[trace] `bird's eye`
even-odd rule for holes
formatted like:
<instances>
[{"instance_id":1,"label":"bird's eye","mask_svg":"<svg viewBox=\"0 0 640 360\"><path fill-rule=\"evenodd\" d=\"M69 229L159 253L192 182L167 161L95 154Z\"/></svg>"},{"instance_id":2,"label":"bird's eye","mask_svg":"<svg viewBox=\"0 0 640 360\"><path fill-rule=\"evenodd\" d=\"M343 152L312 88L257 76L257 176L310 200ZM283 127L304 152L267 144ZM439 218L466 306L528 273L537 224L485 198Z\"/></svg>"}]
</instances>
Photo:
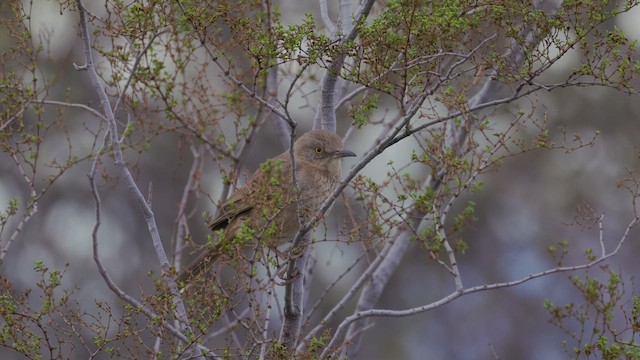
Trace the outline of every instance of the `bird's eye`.
<instances>
[{"instance_id":1,"label":"bird's eye","mask_svg":"<svg viewBox=\"0 0 640 360\"><path fill-rule=\"evenodd\" d=\"M320 147L315 147L314 151L319 154L323 152L323 149Z\"/></svg>"}]
</instances>

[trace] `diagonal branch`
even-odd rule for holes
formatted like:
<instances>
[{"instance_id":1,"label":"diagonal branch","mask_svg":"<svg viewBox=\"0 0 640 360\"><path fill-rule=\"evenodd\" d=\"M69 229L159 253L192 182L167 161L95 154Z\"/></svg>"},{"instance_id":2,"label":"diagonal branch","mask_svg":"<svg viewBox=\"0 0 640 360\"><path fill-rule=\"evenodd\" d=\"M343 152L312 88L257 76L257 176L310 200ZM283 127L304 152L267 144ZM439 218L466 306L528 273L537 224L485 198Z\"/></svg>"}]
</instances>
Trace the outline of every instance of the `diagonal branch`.
<instances>
[{"instance_id":1,"label":"diagonal branch","mask_svg":"<svg viewBox=\"0 0 640 360\"><path fill-rule=\"evenodd\" d=\"M43 192L38 195L36 192L34 181L27 175L20 163L18 158L14 155L12 156L20 172L30 189L29 198L26 203L26 206L22 217L9 237L4 240L0 239L0 264L3 262L11 246L22 231L24 227L29 221L38 211L38 201ZM3 227L0 227L0 235L2 235Z\"/></svg>"}]
</instances>

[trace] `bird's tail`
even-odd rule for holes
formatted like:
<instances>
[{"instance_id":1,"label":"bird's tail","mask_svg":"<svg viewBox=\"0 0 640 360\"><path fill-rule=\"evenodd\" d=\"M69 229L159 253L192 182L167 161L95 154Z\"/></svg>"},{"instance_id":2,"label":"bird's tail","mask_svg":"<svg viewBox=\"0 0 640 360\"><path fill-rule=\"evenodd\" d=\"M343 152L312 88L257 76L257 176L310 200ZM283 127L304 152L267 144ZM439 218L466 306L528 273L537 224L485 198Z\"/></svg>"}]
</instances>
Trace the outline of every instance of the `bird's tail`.
<instances>
[{"instance_id":1,"label":"bird's tail","mask_svg":"<svg viewBox=\"0 0 640 360\"><path fill-rule=\"evenodd\" d=\"M187 266L180 272L176 280L181 289L186 289L190 283L200 275L205 273L221 255L220 245L217 245L212 248L207 249L201 253Z\"/></svg>"}]
</instances>

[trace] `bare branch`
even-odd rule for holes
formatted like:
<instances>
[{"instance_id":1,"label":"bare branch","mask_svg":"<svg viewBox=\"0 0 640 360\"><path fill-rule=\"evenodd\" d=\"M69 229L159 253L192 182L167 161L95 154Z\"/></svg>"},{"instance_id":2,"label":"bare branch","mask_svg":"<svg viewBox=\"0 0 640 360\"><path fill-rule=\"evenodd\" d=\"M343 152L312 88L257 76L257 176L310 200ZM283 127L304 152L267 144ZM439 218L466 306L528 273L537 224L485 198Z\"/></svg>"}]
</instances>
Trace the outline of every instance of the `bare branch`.
<instances>
[{"instance_id":1,"label":"bare branch","mask_svg":"<svg viewBox=\"0 0 640 360\"><path fill-rule=\"evenodd\" d=\"M327 2L327 0L319 0L321 18L325 26L329 32L329 33L334 34L336 29L335 26L329 16Z\"/></svg>"},{"instance_id":2,"label":"bare branch","mask_svg":"<svg viewBox=\"0 0 640 360\"><path fill-rule=\"evenodd\" d=\"M296 352L301 352L309 341L320 331L326 327L339 311L343 309L348 302L358 293L362 287L371 277L373 273L392 250L398 240L399 239L393 239L388 243L387 243L381 252L360 276L356 282L352 285L347 293L343 297L323 318L305 337L298 347Z\"/></svg>"},{"instance_id":3,"label":"bare branch","mask_svg":"<svg viewBox=\"0 0 640 360\"><path fill-rule=\"evenodd\" d=\"M266 81L266 88L265 86L267 101L272 107L276 107L278 103L277 95L278 93L278 70L276 66L269 69ZM278 136L284 148L289 148L291 142L290 131L290 125L279 117L273 116L276 114L270 111L267 122L271 123L275 126Z\"/></svg>"},{"instance_id":4,"label":"bare branch","mask_svg":"<svg viewBox=\"0 0 640 360\"><path fill-rule=\"evenodd\" d=\"M102 114L94 109L86 105L82 104L64 102L51 100L43 100L34 102L39 103L45 105L53 105L74 108L79 108L89 112L93 115L106 122L107 122L107 118Z\"/></svg>"},{"instance_id":5,"label":"bare branch","mask_svg":"<svg viewBox=\"0 0 640 360\"><path fill-rule=\"evenodd\" d=\"M125 84L121 90L121 92L115 103L113 107L113 113L117 112L118 107L121 101L124 97L129 86L134 77L142 58L150 48L156 38L162 34L162 32L154 33L149 42L136 56L132 68Z\"/></svg>"},{"instance_id":6,"label":"bare branch","mask_svg":"<svg viewBox=\"0 0 640 360\"><path fill-rule=\"evenodd\" d=\"M307 323L309 322L312 315L319 307L325 299L328 294L340 281L344 279L346 275L350 274L353 269L359 264L366 255L366 253L364 253L358 257L338 276L335 279L332 283L325 287L322 294L318 298L312 307L307 311L304 322ZM350 288L352 289L354 288L359 289L360 287L358 281ZM308 341L310 337L308 336L304 338L304 342ZM327 318L325 317L320 323L325 323ZM314 333L318 331L315 329ZM344 300L341 301L343 304ZM333 310L330 312L334 312Z\"/></svg>"},{"instance_id":7,"label":"bare branch","mask_svg":"<svg viewBox=\"0 0 640 360\"><path fill-rule=\"evenodd\" d=\"M301 256L292 256L288 263L286 277L287 283L285 287L284 302L284 317L279 339L287 348L295 348L297 342L300 334L303 316L304 285L303 276L304 270L308 256L307 249L310 242L310 238L308 231L303 234L299 231L300 236L297 236L292 239L291 248L293 252L298 251L302 252ZM296 190L296 205L301 203L300 193L297 181L294 148L294 141L295 127L291 127L291 139L289 151L291 166L292 185ZM297 220L300 225L304 224L300 206L297 206Z\"/></svg>"},{"instance_id":8,"label":"bare branch","mask_svg":"<svg viewBox=\"0 0 640 360\"><path fill-rule=\"evenodd\" d=\"M101 199L95 183L95 177L98 161L103 151L99 151L95 158L88 176L90 187L95 204L95 216L96 218L92 232L92 240L93 258L96 265L101 276L111 291L117 295L122 300L128 303L136 309L138 309L150 319L158 319L160 317L143 304L120 289L111 278L100 258L98 248L98 231L101 225ZM188 338L179 330L166 321L162 321L162 326L168 330L174 336L185 344L190 344ZM208 354L213 354L211 351L199 345L200 350ZM108 142L109 135L108 131L105 135L103 148Z\"/></svg>"},{"instance_id":9,"label":"bare branch","mask_svg":"<svg viewBox=\"0 0 640 360\"><path fill-rule=\"evenodd\" d=\"M267 352L267 342L269 329L270 319L271 301L275 298L273 289L274 283L273 281L270 281L271 285L267 295L267 303L263 328L262 333L262 343L260 349L260 354L259 359L262 360L266 358Z\"/></svg>"},{"instance_id":10,"label":"bare branch","mask_svg":"<svg viewBox=\"0 0 640 360\"><path fill-rule=\"evenodd\" d=\"M308 256L306 249L310 241L309 234L303 237L303 243L297 245L303 247L302 254L298 257L294 259L290 259L287 275L287 279L288 283L285 288L284 305L284 319L279 339L287 348L294 349L300 336L304 311L303 308L304 299L303 278L304 270Z\"/></svg>"},{"instance_id":11,"label":"bare branch","mask_svg":"<svg viewBox=\"0 0 640 360\"><path fill-rule=\"evenodd\" d=\"M353 30L353 24L351 10L351 0L339 0L338 21L337 28L338 34L334 34L337 36L342 36ZM358 15L358 19L360 18Z\"/></svg>"},{"instance_id":12,"label":"bare branch","mask_svg":"<svg viewBox=\"0 0 640 360\"><path fill-rule=\"evenodd\" d=\"M338 79L346 58L346 54L339 54L332 59L332 63L327 70L322 83L320 113L321 111L321 128L336 132L336 124L335 111L336 107L335 98L336 87ZM351 29L340 29L345 31L340 40L340 43L343 44L356 38L359 24L366 19L375 1L373 0L367 0L360 7L355 17L357 21L351 27ZM346 1L341 1L340 11L343 12L347 7L342 5ZM344 19L348 16L341 13L340 18ZM349 18L352 15L348 14ZM350 11L350 7L347 11Z\"/></svg>"}]
</instances>

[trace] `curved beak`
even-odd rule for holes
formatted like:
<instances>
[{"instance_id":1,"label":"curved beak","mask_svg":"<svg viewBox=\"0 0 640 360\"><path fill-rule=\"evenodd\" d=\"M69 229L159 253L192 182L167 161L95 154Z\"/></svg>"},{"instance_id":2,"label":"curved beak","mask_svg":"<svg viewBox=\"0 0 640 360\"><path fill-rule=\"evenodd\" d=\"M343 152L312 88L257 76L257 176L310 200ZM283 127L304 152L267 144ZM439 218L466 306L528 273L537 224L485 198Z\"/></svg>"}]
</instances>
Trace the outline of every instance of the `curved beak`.
<instances>
[{"instance_id":1,"label":"curved beak","mask_svg":"<svg viewBox=\"0 0 640 360\"><path fill-rule=\"evenodd\" d=\"M353 152L348 150L341 150L334 153L334 156L339 158L348 157L354 157L357 155Z\"/></svg>"}]
</instances>

